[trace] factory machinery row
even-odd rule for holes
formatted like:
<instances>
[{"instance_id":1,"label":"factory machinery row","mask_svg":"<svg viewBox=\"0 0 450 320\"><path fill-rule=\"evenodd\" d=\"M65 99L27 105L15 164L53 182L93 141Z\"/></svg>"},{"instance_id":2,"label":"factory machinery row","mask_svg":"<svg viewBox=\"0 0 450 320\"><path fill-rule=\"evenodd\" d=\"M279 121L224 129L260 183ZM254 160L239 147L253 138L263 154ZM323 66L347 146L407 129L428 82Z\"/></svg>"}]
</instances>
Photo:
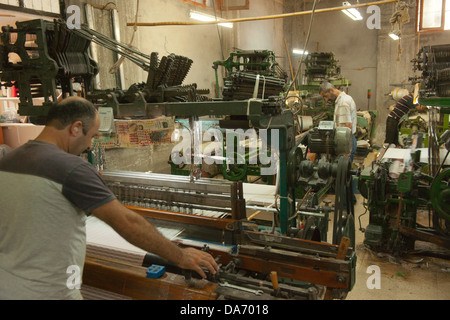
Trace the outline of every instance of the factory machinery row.
<instances>
[{"instance_id":1,"label":"factory machinery row","mask_svg":"<svg viewBox=\"0 0 450 320\"><path fill-rule=\"evenodd\" d=\"M276 146L271 155L277 160L275 172L265 176L267 166L252 160L256 151L246 148L244 153L229 149L236 146L224 143L223 156L242 160L220 165L223 178L198 176L202 164L193 164L181 167L172 163L172 175L121 171L103 171L104 181L123 204L142 215L182 246L193 246L211 253L221 268L218 273L200 281L194 273L180 269L156 256L129 246L101 221L90 218L87 224L88 246L83 278L85 298L237 300L242 299L344 299L354 286L357 260L355 244L355 222L354 191L357 187L364 199L364 206L370 216L369 225L364 228L366 245L374 250L403 254L414 249L415 240L425 240L449 249L450 203L449 170L445 163L446 159L434 156L444 149L444 158L450 149L450 134L437 120L426 134L428 159L433 160L423 163L420 149L408 149L410 160L406 169L397 175L392 174L392 161L382 155L368 167L355 169L346 154L350 153L351 131L346 128L335 128L331 119L332 109L316 97L321 80L328 80L338 86L350 83L340 75L340 69L331 53L309 54L306 64L307 85L301 86L297 94L286 96L287 78L269 51L235 52L227 60L213 62L213 68L226 68L222 98L208 99L209 90L198 89L196 84L182 84L193 62L189 58L173 54L159 58L157 52L147 55L112 40L86 27L70 31L62 21L31 20L3 28L1 33L0 62L2 85L18 87L20 101L18 113L39 125L60 92L64 96L74 95L73 82L81 83L83 96L99 107L111 109L115 119L148 119L163 116L186 121L191 130L203 119L217 118L220 130L234 129L253 130L258 134L267 130L267 145ZM423 75L411 81L420 84L419 100L440 118L448 119L450 108L450 45L423 48L413 64ZM146 82L134 84L127 90L119 89L95 90L93 85L100 66L88 54L92 42L123 55L149 73ZM426 211L431 223L425 227L416 220L419 211ZM373 123L357 128L364 139L371 135ZM18 63L9 62L10 52L21 57ZM259 183L248 183L248 176L259 176ZM43 105L32 104L35 97L43 98ZM162 274L151 270L158 266L164 266ZM194 155L184 154L185 160Z\"/></svg>"}]
</instances>

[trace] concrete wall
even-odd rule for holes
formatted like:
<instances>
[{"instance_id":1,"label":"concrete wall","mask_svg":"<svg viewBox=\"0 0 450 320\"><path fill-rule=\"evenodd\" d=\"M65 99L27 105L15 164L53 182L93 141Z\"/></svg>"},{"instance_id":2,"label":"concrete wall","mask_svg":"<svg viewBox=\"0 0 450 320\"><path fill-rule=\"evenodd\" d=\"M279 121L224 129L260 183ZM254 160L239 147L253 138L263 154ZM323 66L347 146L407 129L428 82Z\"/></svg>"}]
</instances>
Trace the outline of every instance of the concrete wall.
<instances>
[{"instance_id":1,"label":"concrete wall","mask_svg":"<svg viewBox=\"0 0 450 320\"><path fill-rule=\"evenodd\" d=\"M236 48L243 50L269 50L275 53L280 63L281 63L285 57L285 52L283 38L283 19L269 19L267 20L248 21L235 24L235 37L233 45ZM242 10L228 13L231 18L249 18L262 17L280 14L283 14L283 1L281 0L270 1L264 0L250 1L250 6L249 10Z\"/></svg>"},{"instance_id":2,"label":"concrete wall","mask_svg":"<svg viewBox=\"0 0 450 320\"><path fill-rule=\"evenodd\" d=\"M213 25L193 26L172 26L138 27L132 44L140 51L147 54L158 52L160 57L173 53L190 57L194 62L184 84L197 83L199 88L209 89L214 97L215 76L212 67L214 61L228 58L229 54L235 49L250 50L256 50L265 49L274 51L282 61L284 57L284 45L281 35L283 31L283 19L238 23L234 24L233 30ZM189 10L194 10L214 15L213 9L205 9L177 0L140 0L139 4L138 17L138 22L184 22L189 21ZM283 1L258 0L251 1L249 10L230 11L216 12L222 18L243 18L264 16L283 13ZM121 42L128 44L132 38L134 28L126 24L135 21L137 1L129 0L118 0L106 8L114 7L118 10L121 38ZM114 63L112 54L108 49L99 48L100 74L102 88L110 88L115 86L114 76L109 73L109 69ZM146 74L143 70L127 60L124 64L125 88L135 83L146 81ZM108 10L94 9L95 30L112 37ZM68 0L67 5L73 4L82 5L85 1L95 5L104 6L107 2L103 0Z\"/></svg>"},{"instance_id":3,"label":"concrete wall","mask_svg":"<svg viewBox=\"0 0 450 320\"><path fill-rule=\"evenodd\" d=\"M366 27L366 15L365 10L360 11L365 20L359 21L353 21L340 11L318 13L314 14L310 37L306 49L309 53L314 52L333 52L341 67L341 74L347 79L351 80L352 84L348 89L348 93L353 97L358 109L367 110L368 105L367 92L370 88L373 93L377 91L376 75L377 59L377 30L371 30ZM292 48L304 49L311 19L311 14L286 19L284 28L287 41L294 67L294 73L297 69L301 57L292 54ZM285 12L300 12L312 10L314 1L308 0L306 1L285 1ZM340 2L329 0L324 0L317 3L316 10L340 6ZM375 102L370 100L370 108L375 108Z\"/></svg>"}]
</instances>

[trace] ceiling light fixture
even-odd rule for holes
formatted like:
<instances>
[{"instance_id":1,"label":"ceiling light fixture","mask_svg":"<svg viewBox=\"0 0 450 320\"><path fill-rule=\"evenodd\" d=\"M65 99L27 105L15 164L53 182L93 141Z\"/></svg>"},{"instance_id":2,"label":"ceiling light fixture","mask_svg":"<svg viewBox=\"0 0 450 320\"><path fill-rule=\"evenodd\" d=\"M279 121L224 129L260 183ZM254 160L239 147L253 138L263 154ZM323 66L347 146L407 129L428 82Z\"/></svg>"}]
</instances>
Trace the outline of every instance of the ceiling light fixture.
<instances>
[{"instance_id":1,"label":"ceiling light fixture","mask_svg":"<svg viewBox=\"0 0 450 320\"><path fill-rule=\"evenodd\" d=\"M308 53L309 52L301 49L293 49L293 53L295 54L302 55L307 55Z\"/></svg>"},{"instance_id":2,"label":"ceiling light fixture","mask_svg":"<svg viewBox=\"0 0 450 320\"><path fill-rule=\"evenodd\" d=\"M363 20L363 18L360 13L356 8L348 8L350 9L346 9L340 10L344 13L349 17L354 20L356 21L359 20ZM343 2L343 6L351 6L351 5L348 1L344 1L346 2Z\"/></svg>"},{"instance_id":3,"label":"ceiling light fixture","mask_svg":"<svg viewBox=\"0 0 450 320\"><path fill-rule=\"evenodd\" d=\"M389 33L389 36L394 40L399 40L401 35L401 34L400 30L396 29L398 30L394 30Z\"/></svg>"},{"instance_id":4,"label":"ceiling light fixture","mask_svg":"<svg viewBox=\"0 0 450 320\"><path fill-rule=\"evenodd\" d=\"M206 22L216 21L220 21L224 19L219 18L217 19L213 16L202 13L195 11L191 10L190 13L190 18L196 20ZM233 24L231 23L218 23L218 25L229 28L233 28Z\"/></svg>"}]
</instances>

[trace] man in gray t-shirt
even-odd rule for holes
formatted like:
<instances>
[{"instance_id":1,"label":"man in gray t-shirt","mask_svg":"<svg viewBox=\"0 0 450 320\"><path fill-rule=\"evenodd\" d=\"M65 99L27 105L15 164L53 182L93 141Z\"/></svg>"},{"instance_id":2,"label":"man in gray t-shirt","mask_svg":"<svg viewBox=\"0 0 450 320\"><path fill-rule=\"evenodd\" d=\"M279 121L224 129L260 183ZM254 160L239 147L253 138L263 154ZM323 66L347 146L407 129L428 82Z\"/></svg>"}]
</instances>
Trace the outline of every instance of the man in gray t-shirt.
<instances>
[{"instance_id":1,"label":"man in gray t-shirt","mask_svg":"<svg viewBox=\"0 0 450 320\"><path fill-rule=\"evenodd\" d=\"M21 147L8 153L0 162L0 299L82 299L80 292L69 285L69 278L74 270L83 270L86 246L85 223L86 217L92 214L107 223L129 242L145 250L156 254L175 263L181 268L194 270L204 277L203 266L214 274L218 267L211 255L195 249L181 249L164 237L145 219L136 213L122 206L102 181L101 177L91 165L79 157L83 151L90 148L93 137L97 134L100 124L99 116L93 105L85 99L72 97L64 100L49 111L47 124L42 132L34 141L30 141Z\"/></svg>"}]
</instances>

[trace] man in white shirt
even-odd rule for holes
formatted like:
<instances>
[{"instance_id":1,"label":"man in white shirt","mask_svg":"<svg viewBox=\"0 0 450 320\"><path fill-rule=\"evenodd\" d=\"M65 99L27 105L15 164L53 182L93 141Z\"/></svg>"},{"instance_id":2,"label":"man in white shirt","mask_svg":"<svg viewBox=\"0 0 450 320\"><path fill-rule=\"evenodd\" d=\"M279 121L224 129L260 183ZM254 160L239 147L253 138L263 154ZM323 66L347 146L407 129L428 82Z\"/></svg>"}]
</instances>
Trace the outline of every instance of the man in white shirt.
<instances>
[{"instance_id":1,"label":"man in white shirt","mask_svg":"<svg viewBox=\"0 0 450 320\"><path fill-rule=\"evenodd\" d=\"M330 83L327 81L325 81L320 84L319 92L322 97L324 97L325 101L331 100L335 102L334 120L336 127L347 127L351 129L353 138L352 150L350 156L352 162L356 152L357 142L355 136L357 125L356 109L356 105L352 97L348 95L344 92L337 89Z\"/></svg>"}]
</instances>

